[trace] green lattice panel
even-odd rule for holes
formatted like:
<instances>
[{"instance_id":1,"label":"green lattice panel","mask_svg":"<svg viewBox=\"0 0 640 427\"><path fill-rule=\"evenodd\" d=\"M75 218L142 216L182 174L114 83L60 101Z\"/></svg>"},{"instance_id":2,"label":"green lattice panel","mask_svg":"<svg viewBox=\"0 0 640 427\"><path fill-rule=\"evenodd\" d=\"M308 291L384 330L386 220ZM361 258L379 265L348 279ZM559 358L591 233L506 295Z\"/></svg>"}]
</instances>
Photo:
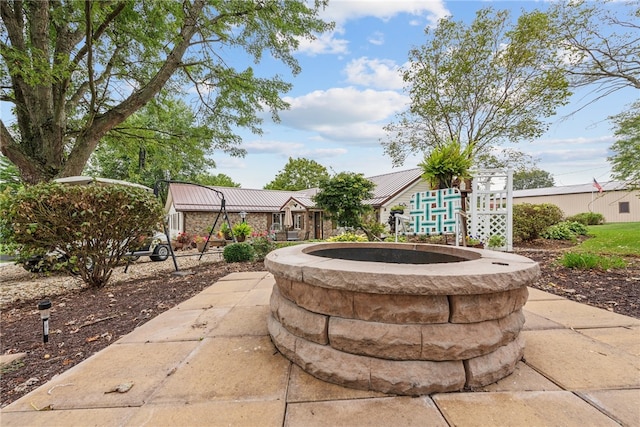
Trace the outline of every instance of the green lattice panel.
<instances>
[{"instance_id":1,"label":"green lattice panel","mask_svg":"<svg viewBox=\"0 0 640 427\"><path fill-rule=\"evenodd\" d=\"M460 210L461 200L461 196L457 189L442 189L415 193L411 199L411 209L409 214L411 218L411 222L410 226L413 233L430 235L434 234L453 233L456 231L456 213Z\"/></svg>"}]
</instances>

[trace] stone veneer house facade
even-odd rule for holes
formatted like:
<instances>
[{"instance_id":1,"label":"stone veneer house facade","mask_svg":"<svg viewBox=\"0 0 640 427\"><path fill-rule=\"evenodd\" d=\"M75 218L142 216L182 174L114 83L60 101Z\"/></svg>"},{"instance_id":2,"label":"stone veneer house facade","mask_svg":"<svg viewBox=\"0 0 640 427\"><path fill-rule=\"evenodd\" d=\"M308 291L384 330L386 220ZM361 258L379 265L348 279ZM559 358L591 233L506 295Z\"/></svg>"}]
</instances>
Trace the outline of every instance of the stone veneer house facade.
<instances>
[{"instance_id":1,"label":"stone veneer house facade","mask_svg":"<svg viewBox=\"0 0 640 427\"><path fill-rule=\"evenodd\" d=\"M321 209L316 208L312 198L318 190L284 191L227 187L209 187L214 191L198 186L179 183L170 183L165 207L169 215L169 227L172 238L180 232L192 234L208 234L208 231L218 216L216 230L222 223L221 207L223 195L226 212L232 225L242 221L240 213L246 212L245 220L256 233L275 233L284 229L293 232L297 239L323 239L335 234L335 227L325 216ZM364 201L373 207L379 222L386 224L391 206L402 204L408 206L412 193L429 190L428 184L421 178L422 170L417 168L367 178L375 184L373 199Z\"/></svg>"}]
</instances>

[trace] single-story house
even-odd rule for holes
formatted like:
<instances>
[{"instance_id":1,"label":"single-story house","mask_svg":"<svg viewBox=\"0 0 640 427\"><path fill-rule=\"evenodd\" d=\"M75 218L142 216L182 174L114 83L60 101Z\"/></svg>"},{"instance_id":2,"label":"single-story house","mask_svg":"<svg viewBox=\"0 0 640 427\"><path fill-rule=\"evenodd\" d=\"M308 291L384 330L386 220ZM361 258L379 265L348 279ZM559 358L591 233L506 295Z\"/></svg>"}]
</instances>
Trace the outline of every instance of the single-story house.
<instances>
[{"instance_id":1,"label":"single-story house","mask_svg":"<svg viewBox=\"0 0 640 427\"><path fill-rule=\"evenodd\" d=\"M312 189L297 191L286 191L255 189L246 189L234 187L205 187L179 183L170 183L168 191L166 209L169 215L170 234L174 236L183 231L192 234L207 234L217 217L216 230L223 221L221 208L223 197L226 212L232 224L242 221L241 212L245 216L244 220L258 233L275 233L282 230L296 231L298 239L323 239L332 235L335 231L335 227L325 216L323 211L315 207L313 197L319 189ZM375 184L374 197L364 202L372 205L377 219L386 224L391 206L402 204L408 206L412 193L429 190L428 184L421 179L422 169L416 168L367 178Z\"/></svg>"},{"instance_id":2,"label":"single-story house","mask_svg":"<svg viewBox=\"0 0 640 427\"><path fill-rule=\"evenodd\" d=\"M548 203L556 205L563 211L566 216L570 216L586 212L601 213L604 217L606 222L612 223L617 222L640 222L640 190L630 190L624 182L616 181L599 183L602 191L597 188L594 183L523 190L514 190L513 195L513 204L525 203L536 204Z\"/></svg>"}]
</instances>

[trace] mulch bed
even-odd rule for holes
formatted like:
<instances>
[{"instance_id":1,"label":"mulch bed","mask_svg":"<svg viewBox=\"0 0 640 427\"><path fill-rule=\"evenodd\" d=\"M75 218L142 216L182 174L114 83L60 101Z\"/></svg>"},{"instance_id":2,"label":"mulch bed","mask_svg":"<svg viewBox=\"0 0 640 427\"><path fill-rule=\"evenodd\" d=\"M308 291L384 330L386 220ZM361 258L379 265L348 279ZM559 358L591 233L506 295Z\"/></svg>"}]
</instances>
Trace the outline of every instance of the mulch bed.
<instances>
[{"instance_id":1,"label":"mulch bed","mask_svg":"<svg viewBox=\"0 0 640 427\"><path fill-rule=\"evenodd\" d=\"M0 337L2 354L27 353L23 359L3 368L1 379L1 407L5 406L95 353L166 310L195 295L227 274L239 271L263 271L263 263L218 263L192 269L194 274L182 277L164 273L152 278L133 280L100 289L69 293L56 298L52 308L49 342L46 346L42 342L42 327L35 301L18 302L3 310ZM516 252L540 262L542 275L533 287L584 303L640 319L640 259L631 259L629 268L613 271L570 270L554 263L564 248L533 246L516 250Z\"/></svg>"}]
</instances>

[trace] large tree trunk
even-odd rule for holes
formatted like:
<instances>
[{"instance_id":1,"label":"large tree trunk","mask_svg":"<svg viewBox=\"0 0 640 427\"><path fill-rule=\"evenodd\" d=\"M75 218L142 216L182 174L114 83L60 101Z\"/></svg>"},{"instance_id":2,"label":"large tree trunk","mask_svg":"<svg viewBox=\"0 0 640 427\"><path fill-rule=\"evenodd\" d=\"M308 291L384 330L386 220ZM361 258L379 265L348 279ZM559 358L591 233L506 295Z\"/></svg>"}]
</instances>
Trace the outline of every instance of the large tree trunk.
<instances>
[{"instance_id":1,"label":"large tree trunk","mask_svg":"<svg viewBox=\"0 0 640 427\"><path fill-rule=\"evenodd\" d=\"M14 139L4 123L0 120L0 151L17 166L24 182L35 183L61 177L81 174L90 156L96 148L101 138L110 130L125 120L157 95L181 64L182 58L197 30L197 19L204 7L205 0L196 0L192 3L185 1L185 16L181 31L164 63L150 80L118 105L99 115L97 111L88 111L83 119L85 123L77 135L66 136L67 125L65 113L69 99L69 78L58 78L53 72L41 79L17 74L11 75L16 103L25 107L16 109L16 116L21 138L20 142ZM52 68L58 63L61 55L67 54L68 61L66 74L71 76L83 57L92 49L92 40L99 36L106 26L105 22L115 19L116 15L124 8L118 4L101 25L96 26L96 32L87 31L85 38L89 39L72 60L69 55L74 46L81 40L82 32L56 27L56 55L50 55L50 10L60 6L43 0L28 3L29 20L22 16L21 2L10 3L3 0L0 5L0 11L14 49L26 46L23 36L26 32L41 58L33 58ZM92 89L88 105L94 106L96 93ZM71 144L67 155L64 147ZM72 142L65 138L73 138Z\"/></svg>"}]
</instances>

